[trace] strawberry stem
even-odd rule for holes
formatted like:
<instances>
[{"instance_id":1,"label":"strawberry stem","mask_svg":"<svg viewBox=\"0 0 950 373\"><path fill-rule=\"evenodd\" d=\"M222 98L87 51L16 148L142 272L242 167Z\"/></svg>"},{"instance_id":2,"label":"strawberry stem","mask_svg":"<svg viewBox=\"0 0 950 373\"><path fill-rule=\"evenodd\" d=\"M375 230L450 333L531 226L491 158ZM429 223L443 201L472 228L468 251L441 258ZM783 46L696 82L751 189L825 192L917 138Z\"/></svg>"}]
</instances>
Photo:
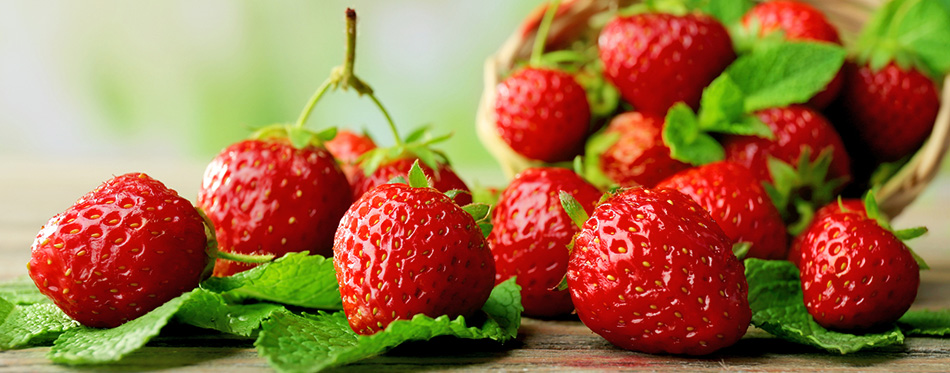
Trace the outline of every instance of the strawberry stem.
<instances>
[{"instance_id":1,"label":"strawberry stem","mask_svg":"<svg viewBox=\"0 0 950 373\"><path fill-rule=\"evenodd\" d=\"M352 88L360 95L368 95L384 116L394 134L397 145L403 145L403 142L399 136L392 118L389 113L375 95L372 88L354 73L356 44L356 30L357 16L354 9L346 8L346 25L345 30L346 34L345 55L343 64L332 69L329 77L316 91L301 114L296 123L296 127L303 127L310 115L313 109L323 96L331 87L335 90Z\"/></svg>"},{"instance_id":2,"label":"strawberry stem","mask_svg":"<svg viewBox=\"0 0 950 373\"><path fill-rule=\"evenodd\" d=\"M547 37L551 24L560 4L560 0L552 0L545 12L536 34L530 59L529 65L536 66L540 65Z\"/></svg>"}]
</instances>

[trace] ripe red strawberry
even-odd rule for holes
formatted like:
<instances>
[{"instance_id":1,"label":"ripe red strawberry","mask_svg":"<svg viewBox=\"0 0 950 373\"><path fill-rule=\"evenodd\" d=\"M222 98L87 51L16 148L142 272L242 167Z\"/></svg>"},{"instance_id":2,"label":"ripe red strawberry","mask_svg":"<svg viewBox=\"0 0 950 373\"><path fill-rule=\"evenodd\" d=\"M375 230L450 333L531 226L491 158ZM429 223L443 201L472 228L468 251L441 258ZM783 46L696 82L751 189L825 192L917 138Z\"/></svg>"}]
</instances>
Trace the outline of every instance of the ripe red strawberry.
<instances>
[{"instance_id":1,"label":"ripe red strawberry","mask_svg":"<svg viewBox=\"0 0 950 373\"><path fill-rule=\"evenodd\" d=\"M714 18L696 13L681 16L659 13L642 13L629 16L621 16L613 19L602 29L598 41L600 58L604 65L604 74L619 90L623 98L638 111L664 116L672 105L682 101L696 110L703 89L718 76L736 57L730 37L726 29Z\"/></svg>"},{"instance_id":2,"label":"ripe red strawberry","mask_svg":"<svg viewBox=\"0 0 950 373\"><path fill-rule=\"evenodd\" d=\"M359 134L346 130L339 130L333 139L324 143L325 147L338 162L341 169L352 184L356 174L362 171L358 168L358 160L360 156L369 151L376 148L375 142L366 134Z\"/></svg>"},{"instance_id":3,"label":"ripe red strawberry","mask_svg":"<svg viewBox=\"0 0 950 373\"><path fill-rule=\"evenodd\" d=\"M622 186L640 186L651 187L666 178L692 166L671 158L669 149L662 139L664 120L661 116L639 112L627 112L613 118L605 131L606 136L619 136L618 140L600 155L600 167L606 176Z\"/></svg>"},{"instance_id":4,"label":"ripe red strawberry","mask_svg":"<svg viewBox=\"0 0 950 373\"><path fill-rule=\"evenodd\" d=\"M563 279L567 269L568 257L568 245L578 229L562 208L559 193L564 190L578 200L587 212L591 212L602 194L598 189L570 170L561 168L530 168L518 174L501 195L492 216L493 229L488 239L494 258L496 269L495 284L501 283L514 275L522 290L522 303L525 315L547 317L567 314L575 310L567 291L552 291Z\"/></svg>"},{"instance_id":5,"label":"ripe red strawberry","mask_svg":"<svg viewBox=\"0 0 950 373\"><path fill-rule=\"evenodd\" d=\"M856 65L849 63L844 68L846 82L840 100L842 115L846 120L837 122L843 136L858 139L867 153L879 163L896 161L915 152L929 135L933 127L940 104L935 82L914 68L903 69L892 63L877 71L866 65Z\"/></svg>"},{"instance_id":6,"label":"ripe red strawberry","mask_svg":"<svg viewBox=\"0 0 950 373\"><path fill-rule=\"evenodd\" d=\"M842 212L827 215L813 223L802 237L800 271L805 305L815 321L827 328L843 330L865 330L894 322L909 308L916 296L919 283L919 267L909 249L895 234L880 225L877 221L859 213Z\"/></svg>"},{"instance_id":7,"label":"ripe red strawberry","mask_svg":"<svg viewBox=\"0 0 950 373\"><path fill-rule=\"evenodd\" d=\"M28 264L29 274L41 292L48 297L66 314L84 325L92 327L111 328L141 316L171 299L196 287L207 274L210 260L206 252L206 238L203 220L191 203L160 182L142 173L130 173L113 178L82 197L64 212L56 215L40 230L33 244L31 260Z\"/></svg>"},{"instance_id":8,"label":"ripe red strawberry","mask_svg":"<svg viewBox=\"0 0 950 373\"><path fill-rule=\"evenodd\" d=\"M434 317L445 315L452 317L471 315L483 306L491 291L494 282L495 270L490 250L479 226L473 218L445 195L433 188L416 188L403 184L384 184L366 193L349 209L340 224L335 237L334 261L345 313L352 329L359 334L366 335L380 331L394 320L408 319L419 313Z\"/></svg>"},{"instance_id":9,"label":"ripe red strawberry","mask_svg":"<svg viewBox=\"0 0 950 373\"><path fill-rule=\"evenodd\" d=\"M621 191L596 207L576 238L569 263L567 280L579 318L591 329L619 347L642 352L700 355L710 353L734 343L746 333L751 317L747 296L748 289L741 262L732 254L732 242L703 209L687 196L674 190L634 188Z\"/></svg>"},{"instance_id":10,"label":"ripe red strawberry","mask_svg":"<svg viewBox=\"0 0 950 373\"><path fill-rule=\"evenodd\" d=\"M813 229L814 222L821 220L830 215L846 212L855 213L866 217L867 215L863 201L859 199L844 199L830 203L822 207L815 212L813 217L805 231ZM801 261L801 248L806 234L800 234L794 238L789 250L788 260L797 266Z\"/></svg>"},{"instance_id":11,"label":"ripe red strawberry","mask_svg":"<svg viewBox=\"0 0 950 373\"><path fill-rule=\"evenodd\" d=\"M400 158L379 166L372 174L357 173L353 180L353 200L359 199L362 195L376 187L387 183L397 177L406 177L412 165L418 159L412 158ZM472 196L469 188L452 169L449 165L439 162L439 169L435 171L424 163L420 163L421 168L429 179L432 187L442 192L455 190L464 192L456 195L453 199L460 207L472 203Z\"/></svg>"},{"instance_id":12,"label":"ripe red strawberry","mask_svg":"<svg viewBox=\"0 0 950 373\"><path fill-rule=\"evenodd\" d=\"M584 88L577 83L572 75L562 71L543 68L528 67L520 70L507 78L497 86L495 105L496 127L501 138L516 152L527 158L549 162L554 162L570 160L582 152L588 133L591 119L590 108Z\"/></svg>"},{"instance_id":13,"label":"ripe red strawberry","mask_svg":"<svg viewBox=\"0 0 950 373\"><path fill-rule=\"evenodd\" d=\"M751 9L742 19L742 25L747 31L757 27L760 37L765 37L775 32L782 32L784 39L795 41L817 41L842 45L838 32L821 11L806 3L798 1L780 0L773 0L760 3ZM808 103L809 106L819 109L825 108L838 94L843 83L843 77L840 71L824 90L815 95Z\"/></svg>"},{"instance_id":14,"label":"ripe red strawberry","mask_svg":"<svg viewBox=\"0 0 950 373\"><path fill-rule=\"evenodd\" d=\"M309 145L297 149L285 137L259 140L246 140L227 147L213 159L207 168L196 204L205 212L214 225L220 250L225 252L260 255L273 254L278 256L291 252L308 251L312 254L330 255L332 251L333 237L336 226L352 200L349 184L333 158L322 146ZM217 261L214 276L226 276L252 268L254 264L241 263L222 259Z\"/></svg>"},{"instance_id":15,"label":"ripe red strawberry","mask_svg":"<svg viewBox=\"0 0 950 373\"><path fill-rule=\"evenodd\" d=\"M657 188L675 189L689 196L710 213L732 242L747 242L751 244L747 257L767 259L784 259L787 255L787 233L781 215L760 183L748 169L732 162L716 162L681 172L658 184Z\"/></svg>"},{"instance_id":16,"label":"ripe red strawberry","mask_svg":"<svg viewBox=\"0 0 950 373\"><path fill-rule=\"evenodd\" d=\"M792 105L787 107L767 109L757 112L757 117L771 129L774 135L772 140L761 137L730 135L723 139L726 159L743 165L751 169L759 180L772 181L767 164L770 156L789 164L796 166L806 146L810 151L811 161L815 161L822 151L831 151L831 162L826 179L850 178L850 159L843 145L841 138L828 120L818 112L804 106Z\"/></svg>"}]
</instances>

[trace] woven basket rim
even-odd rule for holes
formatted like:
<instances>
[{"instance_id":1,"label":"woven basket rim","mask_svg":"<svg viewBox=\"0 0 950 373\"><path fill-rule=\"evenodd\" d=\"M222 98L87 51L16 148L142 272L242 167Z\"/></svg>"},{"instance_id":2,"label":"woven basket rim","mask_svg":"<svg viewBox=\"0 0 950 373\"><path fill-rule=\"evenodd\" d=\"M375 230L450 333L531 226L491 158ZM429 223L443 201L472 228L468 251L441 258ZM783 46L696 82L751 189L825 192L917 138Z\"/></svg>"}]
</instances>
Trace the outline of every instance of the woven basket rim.
<instances>
[{"instance_id":1,"label":"woven basket rim","mask_svg":"<svg viewBox=\"0 0 950 373\"><path fill-rule=\"evenodd\" d=\"M896 217L922 193L937 174L950 144L950 74L944 77L940 98L940 108L931 134L922 146L898 172L880 187L876 196L882 211L889 216ZM527 168L543 166L551 164L525 158L512 150L500 137L495 126L494 113L495 90L501 79L501 73L511 68L518 52L533 41L533 32L524 33L520 25L493 55L486 59L483 70L484 86L476 117L476 131L483 144L497 161L508 178ZM853 35L875 6L880 5L884 0L852 0L824 1L813 0L807 1L828 14L830 20L843 31L846 40L849 31ZM551 27L549 38L571 30L564 26L587 20L591 15L616 5L616 0L568 0L563 3ZM533 14L537 16L546 5L542 4Z\"/></svg>"}]
</instances>

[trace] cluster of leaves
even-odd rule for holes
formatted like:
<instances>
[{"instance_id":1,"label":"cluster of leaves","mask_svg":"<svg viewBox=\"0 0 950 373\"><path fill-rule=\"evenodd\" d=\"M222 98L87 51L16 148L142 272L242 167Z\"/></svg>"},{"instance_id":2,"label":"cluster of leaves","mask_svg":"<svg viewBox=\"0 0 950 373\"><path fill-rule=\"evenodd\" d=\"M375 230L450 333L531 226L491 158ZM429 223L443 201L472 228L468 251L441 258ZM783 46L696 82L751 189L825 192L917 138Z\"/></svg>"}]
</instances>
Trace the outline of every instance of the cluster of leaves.
<instances>
[{"instance_id":1,"label":"cluster of leaves","mask_svg":"<svg viewBox=\"0 0 950 373\"><path fill-rule=\"evenodd\" d=\"M360 336L351 330L341 309L341 301L332 260L303 253L292 253L272 262L230 277L208 279L199 287L172 300L141 317L115 328L101 329L85 327L72 320L38 291L32 281L26 276L0 284L0 350L52 345L47 357L55 363L71 365L105 364L115 362L141 348L171 323L184 324L252 339L259 352L276 369L282 371L316 371L353 362L379 354L407 341L426 340L439 336L491 340L506 342L516 337L521 315L520 288L511 280L498 285L479 314L469 319L441 317L435 318L419 315L410 320L395 321L386 330L371 336ZM300 312L301 307L317 313Z\"/></svg>"}]
</instances>

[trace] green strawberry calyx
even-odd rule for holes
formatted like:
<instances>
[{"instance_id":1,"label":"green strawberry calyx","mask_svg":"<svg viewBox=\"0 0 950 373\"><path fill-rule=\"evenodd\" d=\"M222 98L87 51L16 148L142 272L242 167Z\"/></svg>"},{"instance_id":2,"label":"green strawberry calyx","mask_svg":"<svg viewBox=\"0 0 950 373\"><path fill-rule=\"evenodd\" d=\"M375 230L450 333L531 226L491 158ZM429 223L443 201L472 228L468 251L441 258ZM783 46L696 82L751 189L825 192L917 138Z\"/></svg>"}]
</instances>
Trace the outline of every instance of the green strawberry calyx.
<instances>
[{"instance_id":1,"label":"green strawberry calyx","mask_svg":"<svg viewBox=\"0 0 950 373\"><path fill-rule=\"evenodd\" d=\"M483 203L471 203L460 207L473 218L478 225L484 237L487 238L493 227L491 223L491 205ZM431 182L420 166L418 158L413 163L407 175L408 178L401 176L396 177L389 181L390 184L395 183L406 184L413 188L428 188L432 189ZM451 199L460 193L466 193L465 191L455 190L451 190L443 193Z\"/></svg>"},{"instance_id":2,"label":"green strawberry calyx","mask_svg":"<svg viewBox=\"0 0 950 373\"><path fill-rule=\"evenodd\" d=\"M934 0L893 0L879 7L867 23L858 38L855 56L859 64L868 64L873 71L878 71L893 61L902 69L907 70L913 68L925 73L935 79L941 79L950 69L950 10L943 2Z\"/></svg>"},{"instance_id":3,"label":"green strawberry calyx","mask_svg":"<svg viewBox=\"0 0 950 373\"><path fill-rule=\"evenodd\" d=\"M794 236L804 231L812 220L816 207L823 206L833 200L837 189L848 181L845 177L827 180L828 173L832 160L832 148L824 148L812 162L812 151L811 147L805 146L799 156L797 165L792 165L770 156L766 163L773 181L762 184L788 226L788 232Z\"/></svg>"}]
</instances>

